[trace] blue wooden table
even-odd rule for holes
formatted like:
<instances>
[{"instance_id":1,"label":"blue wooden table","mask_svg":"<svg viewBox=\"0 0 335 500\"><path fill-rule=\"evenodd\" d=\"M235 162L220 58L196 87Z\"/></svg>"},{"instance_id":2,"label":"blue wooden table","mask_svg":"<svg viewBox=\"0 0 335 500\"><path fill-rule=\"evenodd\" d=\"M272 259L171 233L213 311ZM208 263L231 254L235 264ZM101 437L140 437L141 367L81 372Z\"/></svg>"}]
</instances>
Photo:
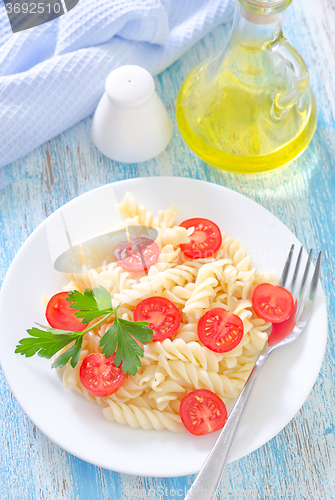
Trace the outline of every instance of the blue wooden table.
<instances>
[{"instance_id":1,"label":"blue wooden table","mask_svg":"<svg viewBox=\"0 0 335 500\"><path fill-rule=\"evenodd\" d=\"M320 375L309 397L295 418L271 441L247 457L229 465L221 481L218 498L235 500L278 499L335 499L335 447L334 396L335 364L334 339L334 298L335 148L335 89L334 80L335 58L335 13L333 0L295 0L287 13L285 34L304 56L311 73L311 82L319 107L318 128L314 139L307 151L291 165L269 174L245 176L226 173L206 164L194 155L183 142L176 126L174 109L177 93L183 80L196 64L222 47L230 32L230 25L220 26L169 68L156 78L156 88L166 105L174 124L173 137L166 151L152 161L134 165L124 165L109 160L98 152L89 139L91 117L40 147L24 158L6 167L5 174L9 184L0 194L0 285L13 258L30 233L51 213L66 202L91 189L111 182L139 176L158 175L186 176L206 180L226 186L250 197L271 211L285 223L305 246L322 250L325 256L322 273L322 284L327 295L329 319L329 342ZM114 500L159 499L178 500L191 485L195 476L176 478L153 478L129 476L98 468L78 459L56 446L36 428L21 409L10 390L0 368L0 419L1 431L0 454L0 500L76 500Z\"/></svg>"}]
</instances>

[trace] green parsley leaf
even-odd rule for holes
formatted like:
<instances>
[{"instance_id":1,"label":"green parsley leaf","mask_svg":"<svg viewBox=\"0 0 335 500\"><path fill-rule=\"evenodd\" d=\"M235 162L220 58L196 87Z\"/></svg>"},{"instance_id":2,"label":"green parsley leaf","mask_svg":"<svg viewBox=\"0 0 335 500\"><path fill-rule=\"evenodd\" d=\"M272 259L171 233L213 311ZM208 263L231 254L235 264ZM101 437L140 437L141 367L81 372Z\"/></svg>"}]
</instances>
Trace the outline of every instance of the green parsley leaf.
<instances>
[{"instance_id":1,"label":"green parsley leaf","mask_svg":"<svg viewBox=\"0 0 335 500\"><path fill-rule=\"evenodd\" d=\"M47 331L51 333L60 335L61 334L68 335L76 337L82 332L73 332L65 330L56 329L51 327L48 324L48 326L37 323L36 323L40 328Z\"/></svg>"},{"instance_id":2,"label":"green parsley leaf","mask_svg":"<svg viewBox=\"0 0 335 500\"><path fill-rule=\"evenodd\" d=\"M80 336L76 341L72 347L67 350L59 356L56 359L52 365L52 368L62 367L66 365L69 360L70 360L71 366L74 368L77 364L79 360L82 344L83 340L83 336Z\"/></svg>"},{"instance_id":3,"label":"green parsley leaf","mask_svg":"<svg viewBox=\"0 0 335 500\"><path fill-rule=\"evenodd\" d=\"M100 340L103 354L107 357L115 355L114 362L117 367L122 363L123 372L135 375L141 364L140 357L143 357L143 349L137 344L136 339L143 344L152 341L152 330L147 327L148 322L134 322L118 318L117 313L118 306L113 310L111 296L108 290L100 286L90 291L86 289L83 294L77 291L69 292L70 308L78 309L75 313L77 317L83 318L83 323L88 323L95 319L100 318L96 323L80 332L74 332L56 329L49 326L37 324L40 328L34 327L27 331L30 337L21 339L14 352L30 357L36 354L49 359L65 347L72 343L68 349L55 359L51 367L62 367L70 362L72 367L76 366L79 360L84 335L104 322L114 314L115 318L113 323Z\"/></svg>"},{"instance_id":4,"label":"green parsley leaf","mask_svg":"<svg viewBox=\"0 0 335 500\"><path fill-rule=\"evenodd\" d=\"M16 347L15 353L18 353L30 357L37 353L40 356L49 359L69 344L75 342L68 350L60 355L53 363L51 367L63 367L69 360L73 369L78 364L84 334L90 331L101 324L113 314L111 311L109 314L100 320L91 327L79 332L74 332L55 329L49 326L37 325L44 329L33 328L27 331L31 337L21 339Z\"/></svg>"},{"instance_id":5,"label":"green parsley leaf","mask_svg":"<svg viewBox=\"0 0 335 500\"><path fill-rule=\"evenodd\" d=\"M21 339L16 347L15 353L19 353L29 358L37 353L40 356L49 359L66 346L75 340L74 332L70 332L72 335L64 334L56 334L33 327L27 331L31 338L27 338Z\"/></svg>"},{"instance_id":6,"label":"green parsley leaf","mask_svg":"<svg viewBox=\"0 0 335 500\"><path fill-rule=\"evenodd\" d=\"M133 322L126 320L117 318L122 326L126 329L131 336L134 337L142 343L152 342L153 332L147 325L150 323L146 322Z\"/></svg>"},{"instance_id":7,"label":"green parsley leaf","mask_svg":"<svg viewBox=\"0 0 335 500\"><path fill-rule=\"evenodd\" d=\"M93 288L93 292L94 296L98 305L99 310L112 309L112 300L111 295L107 289L101 286Z\"/></svg>"},{"instance_id":8,"label":"green parsley leaf","mask_svg":"<svg viewBox=\"0 0 335 500\"><path fill-rule=\"evenodd\" d=\"M137 371L137 368L141 366L140 357L143 357L143 350L136 342L133 337L144 343L152 340L152 330L147 327L148 322L132 322L118 318L116 312L113 324L106 332L100 340L100 346L103 346L102 353L107 357L115 355L114 362L117 367L122 361L122 371L131 375L135 375Z\"/></svg>"},{"instance_id":9,"label":"green parsley leaf","mask_svg":"<svg viewBox=\"0 0 335 500\"><path fill-rule=\"evenodd\" d=\"M97 318L109 313L113 311L111 296L107 289L103 287L97 287L90 291L86 289L83 294L78 291L70 291L67 300L71 303L70 307L79 310L74 313L78 318L82 318L82 322L86 324Z\"/></svg>"}]
</instances>

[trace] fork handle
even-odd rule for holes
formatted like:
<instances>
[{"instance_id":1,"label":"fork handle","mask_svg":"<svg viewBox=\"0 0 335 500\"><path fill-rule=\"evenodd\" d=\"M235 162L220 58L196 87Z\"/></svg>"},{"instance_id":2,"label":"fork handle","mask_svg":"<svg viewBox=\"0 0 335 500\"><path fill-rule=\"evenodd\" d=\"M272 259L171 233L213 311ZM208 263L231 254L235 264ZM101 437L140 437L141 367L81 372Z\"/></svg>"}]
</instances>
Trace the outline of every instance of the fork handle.
<instances>
[{"instance_id":1,"label":"fork handle","mask_svg":"<svg viewBox=\"0 0 335 500\"><path fill-rule=\"evenodd\" d=\"M216 492L222 475L229 458L230 452L243 416L263 366L269 355L268 345L266 344L258 359L248 380L236 402L230 415L218 438L199 473L184 500L214 500L216 496Z\"/></svg>"}]
</instances>

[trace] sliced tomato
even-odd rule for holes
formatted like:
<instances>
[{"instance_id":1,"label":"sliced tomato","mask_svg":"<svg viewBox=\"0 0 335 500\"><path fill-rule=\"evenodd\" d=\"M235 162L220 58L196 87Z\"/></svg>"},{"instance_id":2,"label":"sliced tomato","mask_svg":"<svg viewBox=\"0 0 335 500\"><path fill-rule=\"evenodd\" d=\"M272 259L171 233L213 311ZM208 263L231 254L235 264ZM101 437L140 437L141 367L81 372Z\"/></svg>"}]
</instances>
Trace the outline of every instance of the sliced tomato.
<instances>
[{"instance_id":1,"label":"sliced tomato","mask_svg":"<svg viewBox=\"0 0 335 500\"><path fill-rule=\"evenodd\" d=\"M240 342L243 336L244 328L241 318L236 315L229 312L222 308L213 308L205 313L200 319L198 323L198 336L203 345L215 352L221 353L230 351L236 347Z\"/></svg>"},{"instance_id":2,"label":"sliced tomato","mask_svg":"<svg viewBox=\"0 0 335 500\"><path fill-rule=\"evenodd\" d=\"M219 430L225 425L227 418L227 410L225 405L218 395L208 390L204 389L200 389L191 392L182 399L180 407L180 416L187 430L195 435L202 435Z\"/></svg>"},{"instance_id":3,"label":"sliced tomato","mask_svg":"<svg viewBox=\"0 0 335 500\"><path fill-rule=\"evenodd\" d=\"M46 312L46 318L49 324L53 328L71 331L75 332L79 331L83 331L87 326L86 324L83 324L81 319L76 317L74 313L78 310L70 308L71 302L65 299L69 296L68 292L61 292L54 295L49 301L47 305Z\"/></svg>"},{"instance_id":4,"label":"sliced tomato","mask_svg":"<svg viewBox=\"0 0 335 500\"><path fill-rule=\"evenodd\" d=\"M134 321L145 321L149 322L149 327L154 331L152 341L159 341L171 337L179 328L181 321L181 313L171 301L163 297L151 297L142 301L135 307L134 314Z\"/></svg>"},{"instance_id":5,"label":"sliced tomato","mask_svg":"<svg viewBox=\"0 0 335 500\"><path fill-rule=\"evenodd\" d=\"M85 357L81 365L79 374L81 383L87 390L91 394L98 397L105 397L111 395L119 389L125 379L125 375L122 371L122 362L119 367L116 367L114 363L114 356L107 358L103 354L97 353L92 353Z\"/></svg>"},{"instance_id":6,"label":"sliced tomato","mask_svg":"<svg viewBox=\"0 0 335 500\"><path fill-rule=\"evenodd\" d=\"M254 290L252 297L252 302L254 310L259 317L267 321L274 323L281 323L290 317L294 307L294 301L290 292L284 288L279 286L275 286L271 284L265 283L257 286Z\"/></svg>"},{"instance_id":7,"label":"sliced tomato","mask_svg":"<svg viewBox=\"0 0 335 500\"><path fill-rule=\"evenodd\" d=\"M130 272L144 272L157 262L159 255L159 249L156 243L148 237L138 237L131 240L131 242L125 241L117 245L114 251L114 257L124 269Z\"/></svg>"},{"instance_id":8,"label":"sliced tomato","mask_svg":"<svg viewBox=\"0 0 335 500\"><path fill-rule=\"evenodd\" d=\"M293 330L295 326L295 317L297 309L297 303L296 301L292 312L288 319L280 323L273 323L271 332L269 336L268 341L269 346L273 345L282 340L290 334Z\"/></svg>"},{"instance_id":9,"label":"sliced tomato","mask_svg":"<svg viewBox=\"0 0 335 500\"><path fill-rule=\"evenodd\" d=\"M190 242L186 244L181 244L180 247L182 251L188 258L195 259L206 258L213 257L220 247L222 242L222 236L219 227L213 222L209 220L201 218L194 218L183 221L180 226L188 229L194 226L194 231L190 237Z\"/></svg>"}]
</instances>

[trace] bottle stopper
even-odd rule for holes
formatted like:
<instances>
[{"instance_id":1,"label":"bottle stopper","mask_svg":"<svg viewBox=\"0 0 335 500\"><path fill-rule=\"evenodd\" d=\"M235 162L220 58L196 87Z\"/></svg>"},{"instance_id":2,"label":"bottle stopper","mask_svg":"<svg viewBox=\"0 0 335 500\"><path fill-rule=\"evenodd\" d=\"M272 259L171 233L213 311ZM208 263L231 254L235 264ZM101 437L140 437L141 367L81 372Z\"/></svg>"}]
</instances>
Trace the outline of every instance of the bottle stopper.
<instances>
[{"instance_id":1,"label":"bottle stopper","mask_svg":"<svg viewBox=\"0 0 335 500\"><path fill-rule=\"evenodd\" d=\"M243 18L250 22L254 24L265 25L274 23L279 19L278 12L277 8L282 5L287 3L287 0L244 0L240 2L242 6L242 14ZM261 9L258 13L255 9ZM248 9L249 5L252 9Z\"/></svg>"}]
</instances>

